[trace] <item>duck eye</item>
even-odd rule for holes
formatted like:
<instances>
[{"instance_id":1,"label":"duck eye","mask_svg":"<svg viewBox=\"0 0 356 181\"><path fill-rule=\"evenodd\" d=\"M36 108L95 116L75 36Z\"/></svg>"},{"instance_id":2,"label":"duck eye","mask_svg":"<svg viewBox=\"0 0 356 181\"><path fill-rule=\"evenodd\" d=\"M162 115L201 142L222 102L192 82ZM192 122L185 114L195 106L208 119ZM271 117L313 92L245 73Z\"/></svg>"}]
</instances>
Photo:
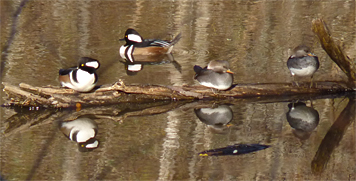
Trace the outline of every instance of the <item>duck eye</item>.
<instances>
[{"instance_id":1,"label":"duck eye","mask_svg":"<svg viewBox=\"0 0 356 181\"><path fill-rule=\"evenodd\" d=\"M82 67L84 67L84 64L81 64Z\"/></svg>"}]
</instances>

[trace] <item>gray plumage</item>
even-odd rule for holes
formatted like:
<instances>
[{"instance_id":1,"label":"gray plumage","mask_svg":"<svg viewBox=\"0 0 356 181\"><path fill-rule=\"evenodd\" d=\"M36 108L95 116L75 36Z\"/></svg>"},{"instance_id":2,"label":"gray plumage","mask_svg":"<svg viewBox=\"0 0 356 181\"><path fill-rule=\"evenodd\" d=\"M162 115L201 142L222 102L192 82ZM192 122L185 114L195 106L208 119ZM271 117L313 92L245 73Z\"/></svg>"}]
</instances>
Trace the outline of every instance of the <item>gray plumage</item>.
<instances>
[{"instance_id":1,"label":"gray plumage","mask_svg":"<svg viewBox=\"0 0 356 181\"><path fill-rule=\"evenodd\" d=\"M229 69L229 65L228 61L222 60L214 60L209 63L207 67L203 68L199 66L195 65L194 67L194 71L196 72L194 79L196 79L200 84L205 86L207 87L214 88L220 90L225 90L229 89L232 85L233 81L233 74Z\"/></svg>"},{"instance_id":2,"label":"gray plumage","mask_svg":"<svg viewBox=\"0 0 356 181\"><path fill-rule=\"evenodd\" d=\"M311 107L307 107L305 103L301 102L297 102L299 103L292 103L288 104L289 110L286 115L288 123L289 123L291 127L297 130L305 132L310 132L314 130L317 126L319 122L319 115L317 111L313 108Z\"/></svg>"},{"instance_id":3,"label":"gray plumage","mask_svg":"<svg viewBox=\"0 0 356 181\"><path fill-rule=\"evenodd\" d=\"M287 62L287 66L293 76L295 75L300 76L313 76L314 73L318 70L319 66L319 61L317 56L311 53L309 47L302 45L300 45L293 50L293 53L289 58Z\"/></svg>"},{"instance_id":4,"label":"gray plumage","mask_svg":"<svg viewBox=\"0 0 356 181\"><path fill-rule=\"evenodd\" d=\"M233 115L232 111L230 107L226 105L219 105L218 107L214 108L206 108L194 109L195 114L196 114L199 119L199 120L208 125L211 125L215 127L221 127L225 126L232 120L233 116Z\"/></svg>"}]
</instances>

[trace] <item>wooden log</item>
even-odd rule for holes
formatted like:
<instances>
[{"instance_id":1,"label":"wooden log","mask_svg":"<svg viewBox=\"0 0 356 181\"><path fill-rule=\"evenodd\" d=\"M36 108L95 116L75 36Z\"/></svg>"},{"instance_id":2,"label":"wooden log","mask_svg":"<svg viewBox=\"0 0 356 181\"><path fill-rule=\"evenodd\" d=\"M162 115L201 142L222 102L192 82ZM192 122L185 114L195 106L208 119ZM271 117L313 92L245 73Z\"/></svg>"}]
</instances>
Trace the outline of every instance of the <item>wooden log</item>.
<instances>
[{"instance_id":1,"label":"wooden log","mask_svg":"<svg viewBox=\"0 0 356 181\"><path fill-rule=\"evenodd\" d=\"M168 100L172 101L179 100L209 99L222 100L232 98L249 98L253 97L258 98L276 96L280 97L287 96L300 96L304 95L310 97L318 95L328 95L355 91L348 87L345 83L339 82L317 82L313 88L309 88L309 83L301 84L299 88L289 83L240 84L235 85L230 89L226 91L221 91L215 94L211 89L201 86L184 86L180 87L176 86L144 85L126 85L121 80L111 85L104 85L94 91L87 93L79 93L72 90L60 87L49 86L45 87L36 87L23 83L19 84L19 86L15 86L8 83L3 83L5 92L8 96L8 101L2 106L25 106L34 107L38 106L52 108L62 108L75 107L79 104L83 106L105 105L121 103L138 103Z\"/></svg>"},{"instance_id":2,"label":"wooden log","mask_svg":"<svg viewBox=\"0 0 356 181\"><path fill-rule=\"evenodd\" d=\"M354 87L355 87L356 75L356 70L354 66L353 68L353 62L343 51L341 47L338 42L334 41L327 27L325 22L321 19L314 19L312 23L312 29L314 33L318 36L320 43L322 47L333 61L335 62L348 77L350 83L354 84L349 86Z\"/></svg>"}]
</instances>

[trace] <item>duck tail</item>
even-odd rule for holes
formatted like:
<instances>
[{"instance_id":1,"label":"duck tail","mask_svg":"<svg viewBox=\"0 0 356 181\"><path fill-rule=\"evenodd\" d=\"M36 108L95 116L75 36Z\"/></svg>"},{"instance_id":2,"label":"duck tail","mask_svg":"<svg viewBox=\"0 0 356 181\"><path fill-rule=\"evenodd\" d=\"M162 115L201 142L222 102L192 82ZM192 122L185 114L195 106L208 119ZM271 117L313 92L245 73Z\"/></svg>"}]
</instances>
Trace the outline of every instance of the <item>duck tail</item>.
<instances>
[{"instance_id":1,"label":"duck tail","mask_svg":"<svg viewBox=\"0 0 356 181\"><path fill-rule=\"evenodd\" d=\"M60 69L59 71L59 75L66 75L68 74L73 70L75 69Z\"/></svg>"},{"instance_id":2,"label":"duck tail","mask_svg":"<svg viewBox=\"0 0 356 181\"><path fill-rule=\"evenodd\" d=\"M167 52L167 54L171 53L172 50L174 45L181 39L181 33L179 33L169 44L168 46L169 48Z\"/></svg>"},{"instance_id":3,"label":"duck tail","mask_svg":"<svg viewBox=\"0 0 356 181\"><path fill-rule=\"evenodd\" d=\"M176 44L181 38L181 33L180 33L170 42L170 46L172 46Z\"/></svg>"}]
</instances>

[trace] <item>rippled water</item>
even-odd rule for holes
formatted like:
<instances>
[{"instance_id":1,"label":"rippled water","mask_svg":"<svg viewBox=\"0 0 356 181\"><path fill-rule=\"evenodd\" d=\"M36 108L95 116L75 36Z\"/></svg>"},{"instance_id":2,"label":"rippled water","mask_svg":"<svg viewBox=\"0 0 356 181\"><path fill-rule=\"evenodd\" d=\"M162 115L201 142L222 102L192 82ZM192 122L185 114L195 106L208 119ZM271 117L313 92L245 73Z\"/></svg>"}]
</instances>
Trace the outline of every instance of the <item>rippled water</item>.
<instances>
[{"instance_id":1,"label":"rippled water","mask_svg":"<svg viewBox=\"0 0 356 181\"><path fill-rule=\"evenodd\" d=\"M110 84L120 79L128 83L172 85L197 84L193 79L193 65L206 65L210 60L221 59L229 61L235 74L235 83L288 82L292 80L286 64L291 49L302 43L310 46L319 57L322 66L314 76L316 81L333 81L344 80L345 76L323 51L311 30L311 21L315 18L323 18L336 39L342 41L344 50L351 58L355 58L355 1L235 1L74 1L60 0L46 1L39 0L27 2L17 18L16 33L8 49L4 48L10 38L13 16L22 1L1 1L1 38L3 70L1 77L3 82L10 82L15 85L22 82L37 86L59 85L57 74L59 69L74 66L79 57L86 56L98 59L102 65L98 71L99 84ZM312 162L325 136L349 101L342 98L312 100L313 106L320 114L318 127L310 133L309 138L302 140L296 137L286 119L288 102L268 103L240 99L229 101L233 116L230 127L218 130L200 121L193 111L202 105L213 108L224 103L219 102L167 103L156 103L143 108L138 105L120 105L86 110L65 112L48 110L15 112L14 110L1 108L1 176L8 180L185 180L256 180L309 179L356 180L355 122L348 125L338 146L333 151L321 175L313 173ZM119 41L127 28L134 28L145 38L171 39L181 31L182 38L173 50L174 61L165 61L158 64L148 64L134 76L128 75L119 55L119 47L124 43ZM100 143L99 147L90 152L79 152L77 144L67 139L58 128L57 122L64 115L76 115L90 116L98 125L97 139ZM268 149L245 155L216 157L199 157L198 153L205 150L223 147L237 143L255 143L271 145ZM310 107L312 102L306 101Z\"/></svg>"}]
</instances>

